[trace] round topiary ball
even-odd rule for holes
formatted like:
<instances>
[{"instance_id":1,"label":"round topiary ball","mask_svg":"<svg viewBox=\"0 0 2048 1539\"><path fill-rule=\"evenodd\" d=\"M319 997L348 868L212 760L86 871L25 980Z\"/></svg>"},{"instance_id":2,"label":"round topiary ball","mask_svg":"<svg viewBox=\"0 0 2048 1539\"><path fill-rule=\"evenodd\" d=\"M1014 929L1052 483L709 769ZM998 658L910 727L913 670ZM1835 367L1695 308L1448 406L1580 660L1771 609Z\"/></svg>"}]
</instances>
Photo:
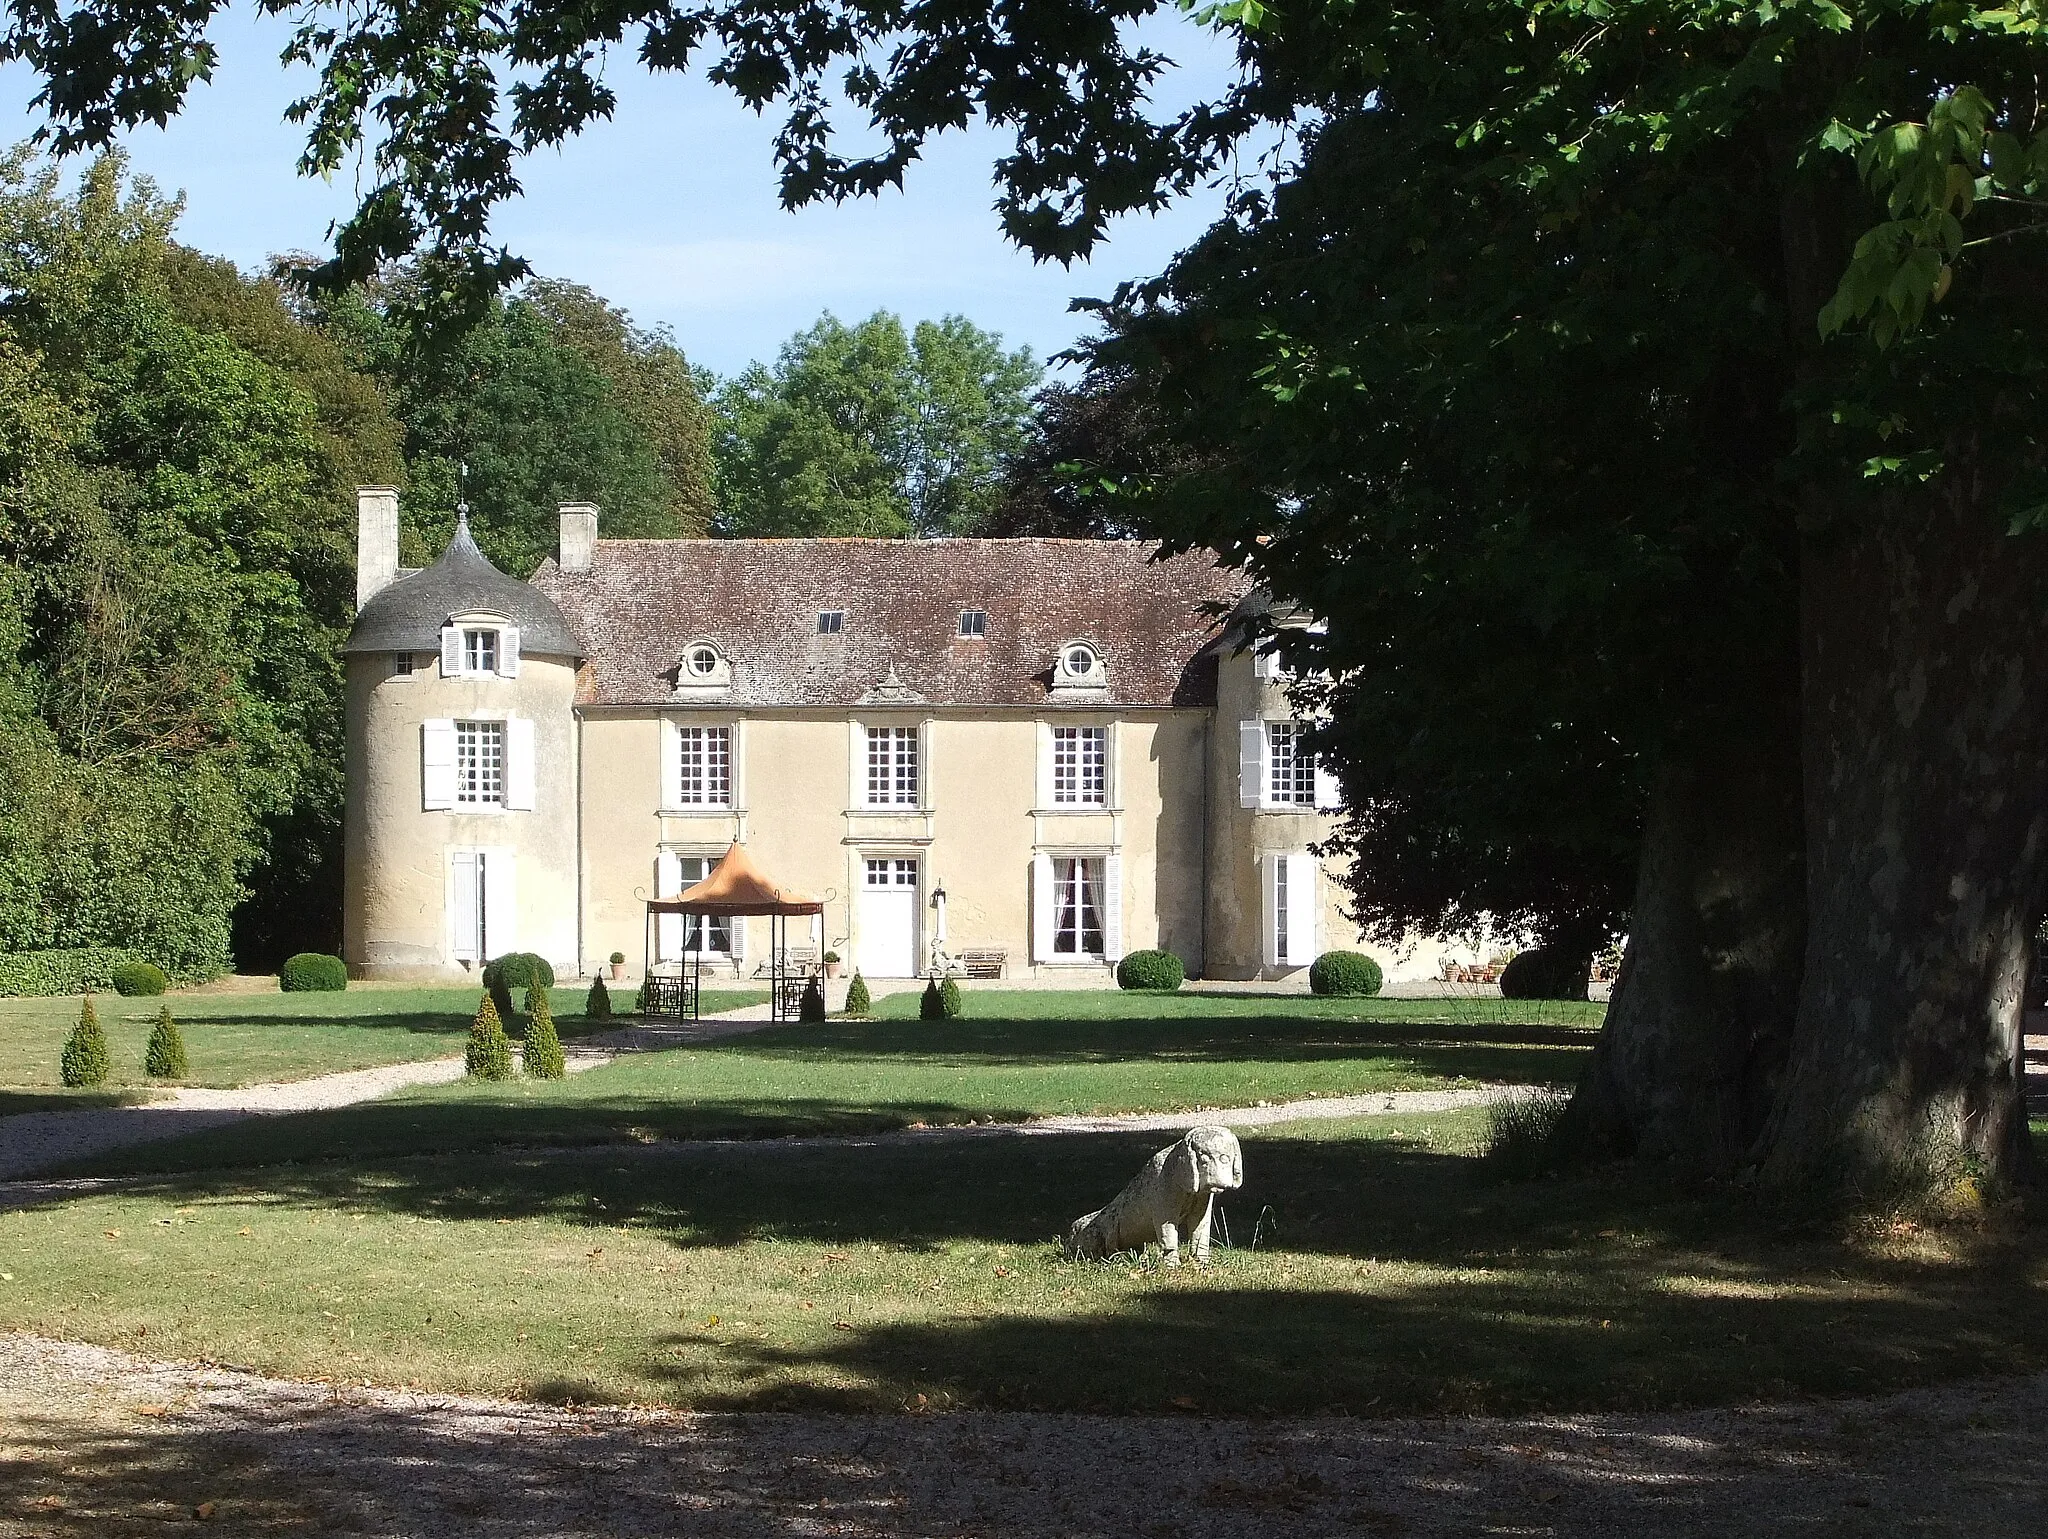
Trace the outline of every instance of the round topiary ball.
<instances>
[{"instance_id":1,"label":"round topiary ball","mask_svg":"<svg viewBox=\"0 0 2048 1539\"><path fill-rule=\"evenodd\" d=\"M301 953L288 958L279 971L280 990L287 992L337 992L346 990L348 976L345 963L337 956L315 953Z\"/></svg>"},{"instance_id":2,"label":"round topiary ball","mask_svg":"<svg viewBox=\"0 0 2048 1539\"><path fill-rule=\"evenodd\" d=\"M1167 950L1152 949L1129 952L1118 963L1116 976L1119 987L1124 990L1177 991L1185 979L1184 963L1174 954Z\"/></svg>"},{"instance_id":3,"label":"round topiary ball","mask_svg":"<svg viewBox=\"0 0 2048 1539\"><path fill-rule=\"evenodd\" d=\"M1309 969L1309 980L1312 993L1321 996L1365 997L1378 995L1383 983L1382 969L1372 957L1359 952L1332 950L1317 957Z\"/></svg>"},{"instance_id":4,"label":"round topiary ball","mask_svg":"<svg viewBox=\"0 0 2048 1539\"><path fill-rule=\"evenodd\" d=\"M1503 998L1526 1000L1587 1000L1591 966L1591 954L1576 954L1556 948L1534 947L1517 953L1502 971L1499 984Z\"/></svg>"},{"instance_id":5,"label":"round topiary ball","mask_svg":"<svg viewBox=\"0 0 2048 1539\"><path fill-rule=\"evenodd\" d=\"M109 976L116 993L126 997L164 995L169 981L164 971L151 963L142 961L116 963L110 970Z\"/></svg>"},{"instance_id":6,"label":"round topiary ball","mask_svg":"<svg viewBox=\"0 0 2048 1539\"><path fill-rule=\"evenodd\" d=\"M552 988L556 981L551 964L542 956L532 953L508 953L486 963L482 973L484 987L495 989L501 987L508 990L525 990L536 986Z\"/></svg>"}]
</instances>

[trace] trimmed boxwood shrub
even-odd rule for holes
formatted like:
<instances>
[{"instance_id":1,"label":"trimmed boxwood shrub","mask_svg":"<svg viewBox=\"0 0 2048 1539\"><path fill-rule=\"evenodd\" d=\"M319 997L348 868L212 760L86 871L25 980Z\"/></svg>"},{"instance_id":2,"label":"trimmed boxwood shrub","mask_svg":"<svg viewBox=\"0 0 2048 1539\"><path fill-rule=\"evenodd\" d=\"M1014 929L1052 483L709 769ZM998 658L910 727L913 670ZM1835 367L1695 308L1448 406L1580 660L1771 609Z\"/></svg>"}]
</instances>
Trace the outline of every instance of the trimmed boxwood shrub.
<instances>
[{"instance_id":1,"label":"trimmed boxwood shrub","mask_svg":"<svg viewBox=\"0 0 2048 1539\"><path fill-rule=\"evenodd\" d=\"M536 985L526 991L527 1026L524 1036L523 1059L524 1070L529 1077L543 1079L563 1079L566 1074L565 1056L557 1028L553 1020L549 992L545 986Z\"/></svg>"},{"instance_id":2,"label":"trimmed boxwood shrub","mask_svg":"<svg viewBox=\"0 0 2048 1539\"><path fill-rule=\"evenodd\" d=\"M1588 996L1591 962L1590 952L1576 954L1556 948L1537 947L1518 952L1502 971L1499 984L1503 998L1527 1000L1585 1000Z\"/></svg>"},{"instance_id":3,"label":"trimmed boxwood shrub","mask_svg":"<svg viewBox=\"0 0 2048 1539\"><path fill-rule=\"evenodd\" d=\"M1309 969L1309 980L1312 993L1321 996L1363 997L1377 995L1382 987L1383 977L1381 968L1372 957L1359 952L1332 950L1317 957Z\"/></svg>"},{"instance_id":4,"label":"trimmed boxwood shrub","mask_svg":"<svg viewBox=\"0 0 2048 1539\"><path fill-rule=\"evenodd\" d=\"M348 979L346 965L339 957L317 953L299 953L288 958L279 971L280 990L286 992L337 992L346 990Z\"/></svg>"},{"instance_id":5,"label":"trimmed boxwood shrub","mask_svg":"<svg viewBox=\"0 0 2048 1539\"><path fill-rule=\"evenodd\" d=\"M183 1079L189 1070L185 1043L168 1007L162 1007L159 1012L147 1045L144 1065L146 1074L153 1078Z\"/></svg>"},{"instance_id":6,"label":"trimmed boxwood shrub","mask_svg":"<svg viewBox=\"0 0 2048 1539\"><path fill-rule=\"evenodd\" d=\"M0 953L0 997L46 997L85 993L114 988L113 969L125 963L144 960L131 951L107 946Z\"/></svg>"},{"instance_id":7,"label":"trimmed boxwood shrub","mask_svg":"<svg viewBox=\"0 0 2048 1539\"><path fill-rule=\"evenodd\" d=\"M1174 954L1164 950L1141 950L1128 953L1118 962L1116 975L1119 988L1126 990L1177 991L1185 979L1184 963Z\"/></svg>"},{"instance_id":8,"label":"trimmed boxwood shrub","mask_svg":"<svg viewBox=\"0 0 2048 1539\"><path fill-rule=\"evenodd\" d=\"M513 1067L510 1045L501 1016L491 994L486 992L482 997L470 1029L466 1053L466 1072L470 1077L487 1080L503 1080L512 1077Z\"/></svg>"},{"instance_id":9,"label":"trimmed boxwood shrub","mask_svg":"<svg viewBox=\"0 0 2048 1539\"><path fill-rule=\"evenodd\" d=\"M609 992L602 978L594 980L587 996L585 1014L587 1019L598 1020L611 1019L614 1014Z\"/></svg>"},{"instance_id":10,"label":"trimmed boxwood shrub","mask_svg":"<svg viewBox=\"0 0 2048 1539\"><path fill-rule=\"evenodd\" d=\"M67 1037L61 1054L60 1071L62 1083L68 1087L81 1088L104 1084L111 1071L111 1060L107 1040L100 1024L93 998L88 994L83 1001L78 1022Z\"/></svg>"},{"instance_id":11,"label":"trimmed boxwood shrub","mask_svg":"<svg viewBox=\"0 0 2048 1539\"><path fill-rule=\"evenodd\" d=\"M846 1001L844 1013L849 1016L865 1017L871 1014L873 1006L870 992L860 972L856 970L850 985Z\"/></svg>"},{"instance_id":12,"label":"trimmed boxwood shrub","mask_svg":"<svg viewBox=\"0 0 2048 1539\"><path fill-rule=\"evenodd\" d=\"M962 992L956 980L949 973L941 980L939 991L944 1018L955 1019L961 1017L963 1010Z\"/></svg>"},{"instance_id":13,"label":"trimmed boxwood shrub","mask_svg":"<svg viewBox=\"0 0 2048 1539\"><path fill-rule=\"evenodd\" d=\"M508 1029L518 1020L512 1002L512 990L536 987L552 987L555 981L552 967L544 958L532 953L508 953L485 964L480 979L497 1006L501 1021Z\"/></svg>"},{"instance_id":14,"label":"trimmed boxwood shrub","mask_svg":"<svg viewBox=\"0 0 2048 1539\"><path fill-rule=\"evenodd\" d=\"M162 995L169 985L169 979L163 970L146 961L130 961L117 964L111 971L111 982L116 992L125 997L150 997Z\"/></svg>"},{"instance_id":15,"label":"trimmed boxwood shrub","mask_svg":"<svg viewBox=\"0 0 2048 1539\"><path fill-rule=\"evenodd\" d=\"M929 979L920 1001L919 1018L924 1021L942 1020L947 1017L942 994L936 979Z\"/></svg>"}]
</instances>

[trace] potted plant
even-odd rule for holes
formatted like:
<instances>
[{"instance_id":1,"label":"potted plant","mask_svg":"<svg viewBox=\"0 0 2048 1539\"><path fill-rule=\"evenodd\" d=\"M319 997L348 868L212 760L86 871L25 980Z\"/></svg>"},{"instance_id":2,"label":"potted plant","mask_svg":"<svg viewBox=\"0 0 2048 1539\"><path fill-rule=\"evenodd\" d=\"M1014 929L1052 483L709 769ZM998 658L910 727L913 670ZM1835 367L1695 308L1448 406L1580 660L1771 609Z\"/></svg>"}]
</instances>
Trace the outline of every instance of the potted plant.
<instances>
[{"instance_id":1,"label":"potted plant","mask_svg":"<svg viewBox=\"0 0 2048 1539\"><path fill-rule=\"evenodd\" d=\"M823 961L827 977L835 979L842 976L843 966L840 955L835 951L828 950L823 955Z\"/></svg>"},{"instance_id":2,"label":"potted plant","mask_svg":"<svg viewBox=\"0 0 2048 1539\"><path fill-rule=\"evenodd\" d=\"M615 951L609 956L610 974L611 978L615 980L622 979L625 974L624 966L626 959L624 953L620 951Z\"/></svg>"}]
</instances>

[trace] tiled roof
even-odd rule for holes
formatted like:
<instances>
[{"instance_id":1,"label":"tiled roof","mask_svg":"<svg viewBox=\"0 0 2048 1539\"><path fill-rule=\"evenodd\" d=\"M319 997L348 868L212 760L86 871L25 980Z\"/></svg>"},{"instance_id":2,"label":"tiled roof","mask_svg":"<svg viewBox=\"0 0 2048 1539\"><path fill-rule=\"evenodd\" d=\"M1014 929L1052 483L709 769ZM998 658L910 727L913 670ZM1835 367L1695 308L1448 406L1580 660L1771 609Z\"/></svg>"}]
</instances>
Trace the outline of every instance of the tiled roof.
<instances>
[{"instance_id":1,"label":"tiled roof","mask_svg":"<svg viewBox=\"0 0 2048 1539\"><path fill-rule=\"evenodd\" d=\"M441 628L456 614L488 613L520 626L520 650L527 655L579 656L579 651L562 614L543 592L497 569L478 549L464 519L438 561L423 570L400 574L393 582L372 596L359 612L343 649L345 653L432 652L439 649Z\"/></svg>"},{"instance_id":2,"label":"tiled roof","mask_svg":"<svg viewBox=\"0 0 2048 1539\"><path fill-rule=\"evenodd\" d=\"M1107 664L1107 690L1079 704L1200 706L1214 703L1213 604L1235 604L1245 584L1200 552L1156 563L1149 543L1080 540L939 540L793 539L785 540L600 540L590 573L565 573L548 561L532 580L566 615L586 661L579 690L581 704L673 704L681 657L689 643L708 639L731 664L731 689L717 700L743 706L848 706L885 701L962 706L1037 706L1050 702L1054 667L1063 643L1083 638L1097 643ZM986 638L962 638L959 615L970 608L987 612ZM843 610L843 631L819 634L819 613Z\"/></svg>"}]
</instances>

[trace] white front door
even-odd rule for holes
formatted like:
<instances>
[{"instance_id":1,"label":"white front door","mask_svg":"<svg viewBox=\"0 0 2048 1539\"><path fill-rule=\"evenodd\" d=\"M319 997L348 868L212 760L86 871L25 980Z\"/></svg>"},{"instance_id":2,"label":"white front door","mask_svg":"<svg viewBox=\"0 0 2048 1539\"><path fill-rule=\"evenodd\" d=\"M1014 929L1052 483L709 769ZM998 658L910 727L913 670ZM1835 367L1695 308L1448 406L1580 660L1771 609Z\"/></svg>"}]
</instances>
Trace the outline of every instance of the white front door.
<instances>
[{"instance_id":1,"label":"white front door","mask_svg":"<svg viewBox=\"0 0 2048 1539\"><path fill-rule=\"evenodd\" d=\"M859 918L859 940L855 964L868 977L907 977L915 975L918 904L918 860L914 857L872 857L865 859Z\"/></svg>"},{"instance_id":2,"label":"white front door","mask_svg":"<svg viewBox=\"0 0 2048 1539\"><path fill-rule=\"evenodd\" d=\"M450 959L477 965L517 949L515 862L510 849L450 850L449 855L448 910Z\"/></svg>"}]
</instances>

